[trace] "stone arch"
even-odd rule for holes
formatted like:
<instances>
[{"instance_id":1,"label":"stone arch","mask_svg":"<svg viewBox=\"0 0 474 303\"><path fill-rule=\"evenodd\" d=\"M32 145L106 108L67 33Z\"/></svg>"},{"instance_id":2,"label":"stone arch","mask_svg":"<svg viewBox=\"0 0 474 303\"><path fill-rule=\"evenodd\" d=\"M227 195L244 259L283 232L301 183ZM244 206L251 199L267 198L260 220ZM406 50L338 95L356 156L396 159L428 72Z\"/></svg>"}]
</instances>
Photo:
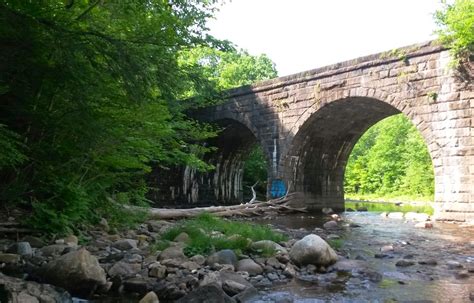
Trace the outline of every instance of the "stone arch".
<instances>
[{"instance_id":1,"label":"stone arch","mask_svg":"<svg viewBox=\"0 0 474 303\"><path fill-rule=\"evenodd\" d=\"M387 117L403 112L415 124L422 135L432 158L434 152L430 127L424 127L424 123L411 113L407 107L396 107L393 103L380 100L381 95L377 95L374 90L370 97L366 96L350 96L321 103L308 109L295 124L291 130L286 144L287 148L280 161L282 178L288 182L291 191L299 192L302 199L307 206L313 209L320 209L324 207L330 207L334 209L344 209L344 190L343 188L345 168L351 152L354 146L366 130L379 121Z\"/></svg>"},{"instance_id":2,"label":"stone arch","mask_svg":"<svg viewBox=\"0 0 474 303\"><path fill-rule=\"evenodd\" d=\"M202 177L207 180L207 183L213 185L206 189L212 192L201 192L199 199L213 195L216 202L231 203L242 202L243 198L243 167L245 159L253 147L258 144L263 147L264 143L259 140L255 127L253 130L246 125L235 119L221 118L212 122L221 128L220 134L215 138L211 139L208 143L212 146L216 147L216 151L210 154L206 160L216 168ZM268 156L267 149L263 148L268 163Z\"/></svg>"}]
</instances>

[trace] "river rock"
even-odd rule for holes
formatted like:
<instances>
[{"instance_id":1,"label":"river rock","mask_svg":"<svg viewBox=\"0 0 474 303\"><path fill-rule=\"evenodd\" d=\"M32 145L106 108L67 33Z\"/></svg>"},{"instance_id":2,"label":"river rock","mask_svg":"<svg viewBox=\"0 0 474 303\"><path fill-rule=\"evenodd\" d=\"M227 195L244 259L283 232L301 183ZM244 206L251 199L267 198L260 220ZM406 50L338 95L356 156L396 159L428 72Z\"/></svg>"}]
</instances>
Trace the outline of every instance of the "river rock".
<instances>
[{"instance_id":1,"label":"river rock","mask_svg":"<svg viewBox=\"0 0 474 303\"><path fill-rule=\"evenodd\" d=\"M64 244L53 244L51 245L45 246L43 247L39 250L42 255L46 257L58 256L63 254L64 253L66 249L70 248L68 245Z\"/></svg>"},{"instance_id":2,"label":"river rock","mask_svg":"<svg viewBox=\"0 0 474 303\"><path fill-rule=\"evenodd\" d=\"M117 277L126 278L131 277L133 276L141 270L141 265L139 264L134 263L132 264L121 261L120 261L116 263L108 270L108 275L113 278L119 276Z\"/></svg>"},{"instance_id":3,"label":"river rock","mask_svg":"<svg viewBox=\"0 0 474 303\"><path fill-rule=\"evenodd\" d=\"M65 244L66 244L73 247L77 247L79 243L79 242L78 238L74 235L69 235L69 236L63 239Z\"/></svg>"},{"instance_id":4,"label":"river rock","mask_svg":"<svg viewBox=\"0 0 474 303\"><path fill-rule=\"evenodd\" d=\"M148 276L153 277L159 278L161 279L166 277L167 269L167 267L157 262L150 264L148 268L149 268Z\"/></svg>"},{"instance_id":5,"label":"river rock","mask_svg":"<svg viewBox=\"0 0 474 303\"><path fill-rule=\"evenodd\" d=\"M0 283L1 287L0 294L0 300L3 300L2 297L9 298L4 302L21 303L42 303L57 302L68 303L72 302L71 296L63 290L47 284L41 284L7 276L0 273Z\"/></svg>"},{"instance_id":6,"label":"river rock","mask_svg":"<svg viewBox=\"0 0 474 303\"><path fill-rule=\"evenodd\" d=\"M151 291L150 291L138 302L141 303L159 303L159 301L158 297L155 292Z\"/></svg>"},{"instance_id":7,"label":"river rock","mask_svg":"<svg viewBox=\"0 0 474 303\"><path fill-rule=\"evenodd\" d=\"M381 253L385 253L394 251L394 249L393 245L386 245L382 247L381 246L380 251Z\"/></svg>"},{"instance_id":8,"label":"river rock","mask_svg":"<svg viewBox=\"0 0 474 303\"><path fill-rule=\"evenodd\" d=\"M104 271L100 266L98 260L85 249L81 249L77 251L70 252L50 262L42 267L40 271L40 276L47 282L64 288L74 295L83 296L87 296L94 292L97 287L106 283L106 275Z\"/></svg>"},{"instance_id":9,"label":"river rock","mask_svg":"<svg viewBox=\"0 0 474 303\"><path fill-rule=\"evenodd\" d=\"M45 245L44 241L40 238L29 235L28 235L24 237L23 237L22 241L30 243L30 246L34 248L40 248L44 246L46 246Z\"/></svg>"},{"instance_id":10,"label":"river rock","mask_svg":"<svg viewBox=\"0 0 474 303\"><path fill-rule=\"evenodd\" d=\"M293 246L290 251L290 258L295 264L300 265L314 264L315 265L324 266L332 264L336 262L338 257L334 250L321 238L318 235L311 234L296 242Z\"/></svg>"},{"instance_id":11,"label":"river rock","mask_svg":"<svg viewBox=\"0 0 474 303\"><path fill-rule=\"evenodd\" d=\"M328 215L333 213L334 212L332 208L322 208L322 213Z\"/></svg>"},{"instance_id":12,"label":"river rock","mask_svg":"<svg viewBox=\"0 0 474 303\"><path fill-rule=\"evenodd\" d=\"M189 293L175 302L180 303L199 303L203 302L210 303L234 303L235 301L225 293L223 289L218 284L209 284L201 286Z\"/></svg>"},{"instance_id":13,"label":"river rock","mask_svg":"<svg viewBox=\"0 0 474 303\"><path fill-rule=\"evenodd\" d=\"M230 280L226 280L222 285L222 289L230 296L233 296L239 293L244 291L247 287L246 285Z\"/></svg>"},{"instance_id":14,"label":"river rock","mask_svg":"<svg viewBox=\"0 0 474 303\"><path fill-rule=\"evenodd\" d=\"M271 257L267 259L266 262L267 265L272 267L276 269L283 269L284 267L284 265L279 262L276 257Z\"/></svg>"},{"instance_id":15,"label":"river rock","mask_svg":"<svg viewBox=\"0 0 474 303\"><path fill-rule=\"evenodd\" d=\"M123 239L115 241L112 245L112 247L116 248L123 251L134 249L138 248L137 247L137 241L133 239Z\"/></svg>"},{"instance_id":16,"label":"river rock","mask_svg":"<svg viewBox=\"0 0 474 303\"><path fill-rule=\"evenodd\" d=\"M405 215L405 219L408 220L416 221L421 222L427 221L430 217L428 214L424 213L407 212Z\"/></svg>"},{"instance_id":17,"label":"river rock","mask_svg":"<svg viewBox=\"0 0 474 303\"><path fill-rule=\"evenodd\" d=\"M252 243L251 248L254 250L258 251L269 250L273 250L278 253L288 254L287 250L277 243L273 241L269 240L262 240L260 241L259 241Z\"/></svg>"},{"instance_id":18,"label":"river rock","mask_svg":"<svg viewBox=\"0 0 474 303\"><path fill-rule=\"evenodd\" d=\"M426 260L422 260L418 262L421 265L429 265L434 266L438 264L437 260L433 259L428 259Z\"/></svg>"},{"instance_id":19,"label":"river rock","mask_svg":"<svg viewBox=\"0 0 474 303\"><path fill-rule=\"evenodd\" d=\"M0 253L0 263L12 264L16 264L20 262L21 258L21 256L17 254L5 253Z\"/></svg>"},{"instance_id":20,"label":"river rock","mask_svg":"<svg viewBox=\"0 0 474 303\"><path fill-rule=\"evenodd\" d=\"M207 263L208 265L219 264L229 264L235 266L237 263L237 257L234 251L230 249L224 249L213 254L207 258Z\"/></svg>"},{"instance_id":21,"label":"river rock","mask_svg":"<svg viewBox=\"0 0 474 303\"><path fill-rule=\"evenodd\" d=\"M404 218L404 214L401 212L392 212L388 214L387 217L393 219L402 219Z\"/></svg>"},{"instance_id":22,"label":"river rock","mask_svg":"<svg viewBox=\"0 0 474 303\"><path fill-rule=\"evenodd\" d=\"M7 253L11 253L16 254L23 256L31 256L33 255L33 251L31 246L29 242L17 242L8 248Z\"/></svg>"},{"instance_id":23,"label":"river rock","mask_svg":"<svg viewBox=\"0 0 474 303\"><path fill-rule=\"evenodd\" d=\"M398 261L397 261L395 265L395 266L400 267L406 267L411 266L415 264L415 262L403 259Z\"/></svg>"},{"instance_id":24,"label":"river rock","mask_svg":"<svg viewBox=\"0 0 474 303\"><path fill-rule=\"evenodd\" d=\"M450 269L456 269L463 268L463 265L460 263L456 261L450 260L446 262L447 267Z\"/></svg>"},{"instance_id":25,"label":"river rock","mask_svg":"<svg viewBox=\"0 0 474 303\"><path fill-rule=\"evenodd\" d=\"M205 257L201 255L195 255L191 257L190 256L189 260L194 262L200 265L204 265L206 261Z\"/></svg>"},{"instance_id":26,"label":"river rock","mask_svg":"<svg viewBox=\"0 0 474 303\"><path fill-rule=\"evenodd\" d=\"M338 228L338 223L336 221L332 220L330 221L329 221L325 223L324 223L323 227L326 229L334 229Z\"/></svg>"},{"instance_id":27,"label":"river rock","mask_svg":"<svg viewBox=\"0 0 474 303\"><path fill-rule=\"evenodd\" d=\"M428 228L433 228L433 224L432 221L426 221L424 222L420 222L416 224L415 223L415 228L425 228L430 229Z\"/></svg>"},{"instance_id":28,"label":"river rock","mask_svg":"<svg viewBox=\"0 0 474 303\"><path fill-rule=\"evenodd\" d=\"M470 276L468 271L466 270L462 270L458 272L455 275L457 279L465 279L469 277Z\"/></svg>"},{"instance_id":29,"label":"river rock","mask_svg":"<svg viewBox=\"0 0 474 303\"><path fill-rule=\"evenodd\" d=\"M242 259L237 262L236 270L239 271L243 271L248 272L250 276L258 275L264 272L261 266L251 259Z\"/></svg>"},{"instance_id":30,"label":"river rock","mask_svg":"<svg viewBox=\"0 0 474 303\"><path fill-rule=\"evenodd\" d=\"M189 259L184 255L183 248L183 246L177 245L178 246L173 246L169 247L162 251L158 257L158 260L174 259L179 260L185 260Z\"/></svg>"}]
</instances>

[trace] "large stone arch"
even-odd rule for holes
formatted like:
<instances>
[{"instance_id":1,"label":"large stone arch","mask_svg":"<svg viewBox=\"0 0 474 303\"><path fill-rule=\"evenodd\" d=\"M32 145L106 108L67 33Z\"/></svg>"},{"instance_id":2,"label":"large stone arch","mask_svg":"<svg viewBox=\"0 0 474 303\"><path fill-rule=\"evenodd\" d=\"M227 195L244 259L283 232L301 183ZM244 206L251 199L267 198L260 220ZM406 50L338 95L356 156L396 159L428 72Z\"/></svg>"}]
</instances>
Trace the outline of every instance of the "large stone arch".
<instances>
[{"instance_id":1,"label":"large stone arch","mask_svg":"<svg viewBox=\"0 0 474 303\"><path fill-rule=\"evenodd\" d=\"M341 210L344 206L344 175L347 161L354 146L367 129L386 117L401 113L406 107L397 108L389 102L383 101L373 96L381 97L375 90L372 97L353 96L334 100L326 100L312 107L305 112L289 132L295 134L287 137L284 145L288 149L283 152L281 163L281 177L289 184L290 190L301 193L300 197L308 207L315 209L327 207ZM433 138L429 129L421 127L419 129L428 146L433 146L429 140ZM424 123L417 123L418 128Z\"/></svg>"}]
</instances>

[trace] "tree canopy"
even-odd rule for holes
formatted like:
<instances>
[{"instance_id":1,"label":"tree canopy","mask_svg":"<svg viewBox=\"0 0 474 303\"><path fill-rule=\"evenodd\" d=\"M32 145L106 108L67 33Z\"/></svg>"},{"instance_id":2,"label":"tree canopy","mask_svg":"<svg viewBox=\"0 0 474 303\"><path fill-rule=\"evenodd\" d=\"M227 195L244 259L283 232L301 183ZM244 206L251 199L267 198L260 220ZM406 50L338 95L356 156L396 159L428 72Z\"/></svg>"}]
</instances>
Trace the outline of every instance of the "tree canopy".
<instances>
[{"instance_id":1,"label":"tree canopy","mask_svg":"<svg viewBox=\"0 0 474 303\"><path fill-rule=\"evenodd\" d=\"M101 216L119 211L121 203L146 204L145 194L148 189L144 176L155 166L173 164L190 165L203 170L210 167L200 159L207 149L199 142L217 134L213 127L194 121L186 116L185 112L209 103L220 89L252 82L276 74L273 63L264 56L254 57L235 49L227 42L218 41L207 34L206 22L219 6L216 0L198 1L84 1L13 1L1 0L0 5L0 37L2 41L0 52L0 179L0 200L2 204L31 205L35 213L29 222L34 226L62 232L96 220ZM112 223L123 216L111 216Z\"/></svg>"},{"instance_id":2,"label":"tree canopy","mask_svg":"<svg viewBox=\"0 0 474 303\"><path fill-rule=\"evenodd\" d=\"M376 198L405 197L411 199L417 199L432 200L434 192L434 177L431 159L423 139L415 127L402 113L385 119L370 128L358 141L351 154L346 168L345 179L345 192L348 197Z\"/></svg>"}]
</instances>

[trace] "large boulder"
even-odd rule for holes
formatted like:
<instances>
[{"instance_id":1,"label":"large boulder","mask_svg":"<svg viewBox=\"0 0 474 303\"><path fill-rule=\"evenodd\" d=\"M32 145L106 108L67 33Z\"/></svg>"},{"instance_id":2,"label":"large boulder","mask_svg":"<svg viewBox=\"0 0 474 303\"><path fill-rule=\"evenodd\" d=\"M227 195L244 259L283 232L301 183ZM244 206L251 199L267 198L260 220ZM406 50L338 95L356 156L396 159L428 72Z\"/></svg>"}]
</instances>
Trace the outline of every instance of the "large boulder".
<instances>
[{"instance_id":1,"label":"large boulder","mask_svg":"<svg viewBox=\"0 0 474 303\"><path fill-rule=\"evenodd\" d=\"M243 259L238 261L236 268L237 271L241 271L248 272L249 275L258 275L263 273L263 269L261 266L251 259Z\"/></svg>"},{"instance_id":2,"label":"large boulder","mask_svg":"<svg viewBox=\"0 0 474 303\"><path fill-rule=\"evenodd\" d=\"M92 256L86 249L80 249L80 250L67 253L43 266L40 270L40 276L47 282L65 289L72 293L74 295L86 297L92 294L98 286L105 285L106 281L106 275L99 263L96 257Z\"/></svg>"},{"instance_id":3,"label":"large boulder","mask_svg":"<svg viewBox=\"0 0 474 303\"><path fill-rule=\"evenodd\" d=\"M300 265L305 265L312 264L321 266L325 266L330 265L336 262L338 258L335 252L323 239L318 236L314 234L311 234L296 242L293 246L290 251L290 258L295 264Z\"/></svg>"},{"instance_id":4,"label":"large boulder","mask_svg":"<svg viewBox=\"0 0 474 303\"><path fill-rule=\"evenodd\" d=\"M169 247L162 251L158 257L159 262L160 261L169 259L186 260L188 259L185 255L183 251L184 246L176 245L178 246L173 246Z\"/></svg>"},{"instance_id":5,"label":"large boulder","mask_svg":"<svg viewBox=\"0 0 474 303\"><path fill-rule=\"evenodd\" d=\"M228 296L220 286L214 283L212 283L199 287L185 296L175 302L182 303L199 303L203 302L210 303L229 303L236 302L232 298Z\"/></svg>"},{"instance_id":6,"label":"large boulder","mask_svg":"<svg viewBox=\"0 0 474 303\"><path fill-rule=\"evenodd\" d=\"M59 289L47 284L41 284L7 276L0 273L0 283L1 287L0 292L0 301L3 302L3 298L8 302L28 303L45 302L60 302L67 303L72 302L71 296L63 290Z\"/></svg>"},{"instance_id":7,"label":"large boulder","mask_svg":"<svg viewBox=\"0 0 474 303\"><path fill-rule=\"evenodd\" d=\"M208 257L207 262L208 265L219 264L227 264L235 266L237 263L238 259L234 251L230 249L225 249L215 253Z\"/></svg>"}]
</instances>

